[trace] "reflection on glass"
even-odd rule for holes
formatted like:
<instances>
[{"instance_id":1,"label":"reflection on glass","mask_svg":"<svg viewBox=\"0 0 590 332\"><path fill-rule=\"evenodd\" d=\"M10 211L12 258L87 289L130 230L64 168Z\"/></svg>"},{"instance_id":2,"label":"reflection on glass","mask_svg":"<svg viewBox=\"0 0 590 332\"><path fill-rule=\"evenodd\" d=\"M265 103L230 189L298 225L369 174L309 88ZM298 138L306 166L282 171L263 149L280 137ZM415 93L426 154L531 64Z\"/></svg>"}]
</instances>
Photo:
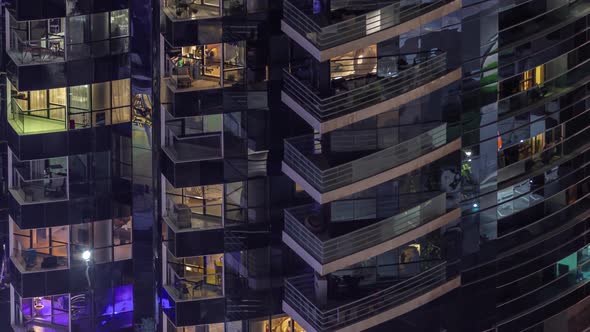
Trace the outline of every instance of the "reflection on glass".
<instances>
[{"instance_id":1,"label":"reflection on glass","mask_svg":"<svg viewBox=\"0 0 590 332\"><path fill-rule=\"evenodd\" d=\"M128 46L127 38L129 34L129 28L128 9L109 12L97 13L89 15L69 16L65 18L57 18L44 20L26 21L17 21L10 17L9 49L6 51L17 64L60 62L72 59L86 58L127 52ZM79 11L71 1L67 1L68 12L73 13Z\"/></svg>"},{"instance_id":2,"label":"reflection on glass","mask_svg":"<svg viewBox=\"0 0 590 332\"><path fill-rule=\"evenodd\" d=\"M213 17L217 17L221 15L220 8L220 0L164 0L164 12L173 19L178 20L184 20L201 19Z\"/></svg>"},{"instance_id":3,"label":"reflection on glass","mask_svg":"<svg viewBox=\"0 0 590 332\"><path fill-rule=\"evenodd\" d=\"M12 172L13 176L11 190L15 197L23 203L38 203L64 200L68 199L68 161L67 157L33 160L20 162L14 155L13 157Z\"/></svg>"},{"instance_id":4,"label":"reflection on glass","mask_svg":"<svg viewBox=\"0 0 590 332\"><path fill-rule=\"evenodd\" d=\"M109 82L52 89L20 92L9 83L12 98L9 99L8 121L16 131L22 134L30 134L44 132L52 132L102 126L127 122L131 121L131 110L130 79L123 79Z\"/></svg>"},{"instance_id":5,"label":"reflection on glass","mask_svg":"<svg viewBox=\"0 0 590 332\"><path fill-rule=\"evenodd\" d=\"M167 219L175 226L179 229L201 229L222 227L221 213L223 204L223 194L222 185L218 185L200 186L176 189L166 180L167 201L166 201Z\"/></svg>"},{"instance_id":6,"label":"reflection on glass","mask_svg":"<svg viewBox=\"0 0 590 332\"><path fill-rule=\"evenodd\" d=\"M230 87L238 84L243 85L246 81L245 76L246 56L245 58L246 47L245 40L240 42L217 44L210 44L199 46L191 46L179 48L171 48L166 50L166 59L165 66L167 81L174 90L179 89L195 89L199 90L220 88L223 82L223 87Z\"/></svg>"},{"instance_id":7,"label":"reflection on glass","mask_svg":"<svg viewBox=\"0 0 590 332\"><path fill-rule=\"evenodd\" d=\"M69 268L69 227L65 226L27 230L22 230L14 223L12 223L13 231L11 242L12 246L11 254L12 260L19 268L22 271L38 271L63 268Z\"/></svg>"},{"instance_id":8,"label":"reflection on glass","mask_svg":"<svg viewBox=\"0 0 590 332\"><path fill-rule=\"evenodd\" d=\"M177 258L168 252L167 258L166 284L165 288L170 294L180 300L190 300L223 296L223 254L219 254L182 258Z\"/></svg>"}]
</instances>

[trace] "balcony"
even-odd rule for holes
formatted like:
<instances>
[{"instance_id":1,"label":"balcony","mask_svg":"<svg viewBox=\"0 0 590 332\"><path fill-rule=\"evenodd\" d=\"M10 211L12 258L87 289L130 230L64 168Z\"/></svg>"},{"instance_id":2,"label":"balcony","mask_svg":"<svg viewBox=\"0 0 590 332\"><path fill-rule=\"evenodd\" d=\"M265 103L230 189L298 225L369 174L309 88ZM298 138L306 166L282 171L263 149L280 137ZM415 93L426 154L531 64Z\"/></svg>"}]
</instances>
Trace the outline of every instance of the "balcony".
<instances>
[{"instance_id":1,"label":"balcony","mask_svg":"<svg viewBox=\"0 0 590 332\"><path fill-rule=\"evenodd\" d=\"M183 187L221 183L223 178L222 139L222 132L186 135L177 135L170 132L167 145L162 147L162 172L174 187L178 188Z\"/></svg>"},{"instance_id":2,"label":"balcony","mask_svg":"<svg viewBox=\"0 0 590 332\"><path fill-rule=\"evenodd\" d=\"M49 169L51 171L46 174L41 175L24 168L13 168L13 181L10 190L11 194L21 205L45 203L68 200L68 186L67 165L63 165L59 163L54 163Z\"/></svg>"},{"instance_id":3,"label":"balcony","mask_svg":"<svg viewBox=\"0 0 590 332\"><path fill-rule=\"evenodd\" d=\"M167 79L165 79L166 83L173 93L179 93L193 91L222 89L221 81L221 63L208 61L207 64L203 59L187 57L175 57L168 60L166 70ZM242 67L226 65L223 69L224 83L223 87L231 87L235 84L244 83L244 75L245 69Z\"/></svg>"},{"instance_id":4,"label":"balcony","mask_svg":"<svg viewBox=\"0 0 590 332\"><path fill-rule=\"evenodd\" d=\"M222 322L225 310L225 302L223 281L223 266L219 264L221 255L212 255L184 258L176 258L163 248L165 261L167 266L165 272L166 276L162 292L162 310L176 326L188 326Z\"/></svg>"},{"instance_id":5,"label":"balcony","mask_svg":"<svg viewBox=\"0 0 590 332\"><path fill-rule=\"evenodd\" d=\"M164 26L164 35L169 44L176 46L185 46L197 44L203 44L242 40L256 38L262 16L257 17L252 13L248 13L244 1L223 0L223 6L219 7L219 1L195 0L165 0L162 7Z\"/></svg>"},{"instance_id":6,"label":"balcony","mask_svg":"<svg viewBox=\"0 0 590 332\"><path fill-rule=\"evenodd\" d=\"M173 211L168 211L167 215L163 217L164 225L166 229L162 234L167 241L166 246L171 253L177 257L187 257L211 254L224 251L224 229L221 217L193 213L189 207L183 204L176 204ZM220 211L222 206L219 206Z\"/></svg>"},{"instance_id":7,"label":"balcony","mask_svg":"<svg viewBox=\"0 0 590 332\"><path fill-rule=\"evenodd\" d=\"M8 121L13 128L19 135L23 135L45 133L67 131L66 118L66 108L63 106L54 106L49 108L28 110L23 108L20 104L19 99L13 98L10 104L11 108L8 117Z\"/></svg>"},{"instance_id":8,"label":"balcony","mask_svg":"<svg viewBox=\"0 0 590 332\"><path fill-rule=\"evenodd\" d=\"M420 0L400 1L387 1L388 5L382 2L373 2L377 4L371 6L369 2L364 1L364 8L372 8L371 12L365 13L360 10L332 9L329 15L316 14L310 3L297 0L284 0L283 9L282 31L307 51L319 61L325 61L337 56L384 41L408 32L430 22L441 18L460 9L462 5L462 0L436 0L426 3ZM378 5L384 5L380 9Z\"/></svg>"},{"instance_id":9,"label":"balcony","mask_svg":"<svg viewBox=\"0 0 590 332\"><path fill-rule=\"evenodd\" d=\"M460 69L447 73L447 64L446 53L439 50L433 50L429 52L391 56L370 59L362 58L331 61L332 88L328 96L323 96L312 88L308 67L304 66L293 67L288 71L284 71L284 82L281 100L320 133L326 133L391 110L431 93L460 79L462 74ZM367 64L373 64L373 68L368 68ZM366 74L358 75L359 70ZM348 62L353 62L352 67Z\"/></svg>"},{"instance_id":10,"label":"balcony","mask_svg":"<svg viewBox=\"0 0 590 332\"><path fill-rule=\"evenodd\" d=\"M10 12L17 20L21 21L36 20L52 18L59 18L69 16L104 12L127 8L128 6L128 0L37 0L7 0L5 2Z\"/></svg>"},{"instance_id":11,"label":"balcony","mask_svg":"<svg viewBox=\"0 0 590 332\"><path fill-rule=\"evenodd\" d=\"M447 130L447 124L442 124L418 136L376 152L368 152L359 158L359 154L317 153L316 141L313 135L302 136L285 140L284 147L284 160L282 164L282 170L320 204L324 204L360 192L418 169L460 149L461 145L461 138L454 139L455 130Z\"/></svg>"},{"instance_id":12,"label":"balcony","mask_svg":"<svg viewBox=\"0 0 590 332\"><path fill-rule=\"evenodd\" d=\"M221 17L221 9L217 1L217 6L209 5L201 0L167 0L162 9L166 16L174 20L195 20L199 19Z\"/></svg>"},{"instance_id":13,"label":"balcony","mask_svg":"<svg viewBox=\"0 0 590 332\"><path fill-rule=\"evenodd\" d=\"M447 263L440 263L432 267L422 266L420 272L412 277L395 282L391 282L387 285L379 284L372 287L358 287L353 291L345 291L339 299L327 300L326 304L321 304L315 289L313 275L305 275L285 280L285 292L282 310L299 323L308 331L362 331L402 315L440 297L461 285L460 277L450 278L447 274Z\"/></svg>"},{"instance_id":14,"label":"balcony","mask_svg":"<svg viewBox=\"0 0 590 332\"><path fill-rule=\"evenodd\" d=\"M7 66L7 73L10 80L19 91L25 91L88 84L94 82L124 79L130 77L129 66L129 37L114 37L110 39L92 42L71 44L66 42L64 34L49 35L40 39L28 39L21 36L16 30L12 30L10 36L10 43L7 53L11 61ZM76 76L65 74L76 71Z\"/></svg>"},{"instance_id":15,"label":"balcony","mask_svg":"<svg viewBox=\"0 0 590 332\"><path fill-rule=\"evenodd\" d=\"M306 205L285 210L285 224L283 234L283 241L312 267L318 274L325 275L361 262L396 248L438 229L459 218L461 209L446 211L446 193L442 193L427 201L390 217L380 220L372 219L368 221L362 220L355 220L356 227L351 231L347 231L344 223L329 224L327 229L322 229L314 224L324 218L314 205Z\"/></svg>"},{"instance_id":16,"label":"balcony","mask_svg":"<svg viewBox=\"0 0 590 332\"><path fill-rule=\"evenodd\" d=\"M67 244L48 247L29 249L20 249L14 248L11 254L11 260L21 273L42 272L69 268L69 245Z\"/></svg>"}]
</instances>

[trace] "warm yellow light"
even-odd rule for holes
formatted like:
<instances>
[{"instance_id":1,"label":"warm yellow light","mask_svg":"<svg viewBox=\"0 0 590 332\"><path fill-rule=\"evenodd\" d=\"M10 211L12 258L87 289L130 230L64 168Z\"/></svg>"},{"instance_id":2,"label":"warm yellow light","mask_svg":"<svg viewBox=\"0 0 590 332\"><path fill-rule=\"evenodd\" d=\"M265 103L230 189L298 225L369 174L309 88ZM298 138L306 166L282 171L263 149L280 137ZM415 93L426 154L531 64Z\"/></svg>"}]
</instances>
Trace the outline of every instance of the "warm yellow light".
<instances>
[{"instance_id":1,"label":"warm yellow light","mask_svg":"<svg viewBox=\"0 0 590 332\"><path fill-rule=\"evenodd\" d=\"M186 271L192 271L192 268L188 266L185 267Z\"/></svg>"},{"instance_id":2,"label":"warm yellow light","mask_svg":"<svg viewBox=\"0 0 590 332\"><path fill-rule=\"evenodd\" d=\"M421 252L421 248L420 244L411 244L408 246L416 248L418 252L419 255Z\"/></svg>"},{"instance_id":3,"label":"warm yellow light","mask_svg":"<svg viewBox=\"0 0 590 332\"><path fill-rule=\"evenodd\" d=\"M535 75L534 79L535 85L539 85L543 83L544 81L544 65L540 65L535 68Z\"/></svg>"},{"instance_id":4,"label":"warm yellow light","mask_svg":"<svg viewBox=\"0 0 590 332\"><path fill-rule=\"evenodd\" d=\"M532 71L528 70L530 71L525 71L523 74L522 91L525 91L531 88L532 84L531 82L532 76Z\"/></svg>"}]
</instances>

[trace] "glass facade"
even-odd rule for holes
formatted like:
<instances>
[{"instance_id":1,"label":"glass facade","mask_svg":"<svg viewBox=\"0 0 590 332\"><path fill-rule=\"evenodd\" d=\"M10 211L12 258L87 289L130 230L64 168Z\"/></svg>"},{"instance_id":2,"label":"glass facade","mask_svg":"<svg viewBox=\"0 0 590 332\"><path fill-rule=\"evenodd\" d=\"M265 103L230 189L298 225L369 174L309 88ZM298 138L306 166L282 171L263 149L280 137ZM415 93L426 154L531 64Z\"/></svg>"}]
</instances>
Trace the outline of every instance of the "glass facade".
<instances>
[{"instance_id":1,"label":"glass facade","mask_svg":"<svg viewBox=\"0 0 590 332\"><path fill-rule=\"evenodd\" d=\"M8 0L2 14L0 117L0 310L0 330L186 332L420 331L581 331L589 327L590 267L589 262L590 129L590 1L586 0L312 0Z\"/></svg>"}]
</instances>

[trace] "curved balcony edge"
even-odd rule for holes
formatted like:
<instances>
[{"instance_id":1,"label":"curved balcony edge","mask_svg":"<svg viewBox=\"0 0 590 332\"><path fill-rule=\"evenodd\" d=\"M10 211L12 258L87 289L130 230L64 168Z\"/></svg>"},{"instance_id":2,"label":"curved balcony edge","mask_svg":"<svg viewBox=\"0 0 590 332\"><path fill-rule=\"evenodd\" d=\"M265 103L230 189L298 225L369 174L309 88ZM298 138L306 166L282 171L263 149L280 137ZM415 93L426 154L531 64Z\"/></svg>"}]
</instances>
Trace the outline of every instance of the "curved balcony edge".
<instances>
[{"instance_id":1,"label":"curved balcony edge","mask_svg":"<svg viewBox=\"0 0 590 332\"><path fill-rule=\"evenodd\" d=\"M453 83L461 79L463 71L459 68L437 78L426 84L395 97L382 102L348 114L343 115L339 117L325 121L321 121L308 112L284 91L281 91L281 100L305 121L321 134L324 134L366 119L392 110L400 107L412 101L416 100Z\"/></svg>"},{"instance_id":2,"label":"curved balcony edge","mask_svg":"<svg viewBox=\"0 0 590 332\"><path fill-rule=\"evenodd\" d=\"M309 40L286 22L281 19L281 30L285 34L308 52L319 61L322 62L358 49L364 48L369 46L401 35L435 20L441 18L462 8L462 0L455 0L449 3L408 21L383 30L328 49L321 50Z\"/></svg>"},{"instance_id":3,"label":"curved balcony edge","mask_svg":"<svg viewBox=\"0 0 590 332\"><path fill-rule=\"evenodd\" d=\"M349 332L362 331L378 325L401 316L426 304L437 299L454 290L461 287L461 277L458 276L433 289L402 304L394 307L362 321L357 322L343 328L335 330L334 332ZM287 314L300 324L307 332L323 332L317 329L303 318L296 310L283 300L282 305L283 312Z\"/></svg>"},{"instance_id":4,"label":"curved balcony edge","mask_svg":"<svg viewBox=\"0 0 590 332\"><path fill-rule=\"evenodd\" d=\"M319 191L284 161L282 161L282 171L290 178L299 185L317 202L321 204L325 204L368 189L385 182L392 180L442 158L452 153L461 149L462 143L461 138L458 138L430 152L415 159L392 168L380 173L336 189L323 193Z\"/></svg>"},{"instance_id":5,"label":"curved balcony edge","mask_svg":"<svg viewBox=\"0 0 590 332\"><path fill-rule=\"evenodd\" d=\"M428 222L421 226L374 246L357 252L351 255L323 264L306 251L297 241L284 231L282 233L282 241L299 256L320 275L325 275L345 268L401 246L413 240L421 237L444 226L461 217L461 209L457 208L448 212L445 214Z\"/></svg>"}]
</instances>

